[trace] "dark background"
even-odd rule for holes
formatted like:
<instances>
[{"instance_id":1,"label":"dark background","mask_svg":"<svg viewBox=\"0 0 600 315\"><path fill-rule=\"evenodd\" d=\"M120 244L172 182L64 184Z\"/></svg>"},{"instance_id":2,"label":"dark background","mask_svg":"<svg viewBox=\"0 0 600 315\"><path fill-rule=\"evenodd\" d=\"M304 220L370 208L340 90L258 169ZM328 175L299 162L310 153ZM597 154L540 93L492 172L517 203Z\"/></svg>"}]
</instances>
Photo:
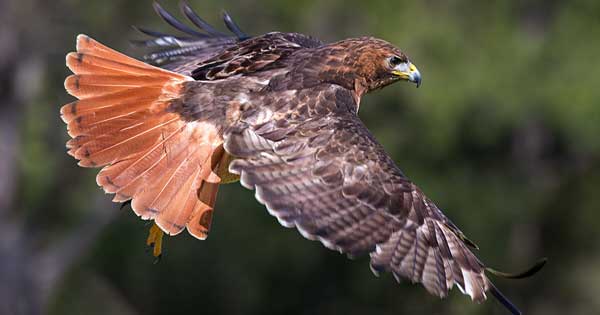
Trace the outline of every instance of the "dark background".
<instances>
[{"instance_id":1,"label":"dark background","mask_svg":"<svg viewBox=\"0 0 600 315\"><path fill-rule=\"evenodd\" d=\"M367 34L386 39L403 49L420 69L424 79L420 90L402 82L363 98L360 115L404 171L480 246L479 257L493 267L510 271L522 269L542 256L549 256L549 265L533 278L519 281L495 279L495 284L527 314L600 314L600 266L599 240L600 214L600 1L505 1L489 5L486 1L207 1L191 0L191 5L208 21L223 28L218 15L225 8L250 35L276 30L303 32L330 41ZM150 1L1 0L0 9L0 314L489 314L508 314L493 300L477 306L455 289L445 301L429 295L421 286L395 282L390 275L372 276L366 257L352 261L280 226L254 199L253 193L236 184L221 187L211 233L207 241L197 241L185 233L166 240L163 260L156 265L144 245L148 226L128 209L122 210L94 183L97 170L78 168L65 149L66 129L58 114L60 106L72 100L62 86L67 73L64 54L74 49L76 35L83 32L116 49L138 57L144 53L128 44L128 39L143 38L128 26L141 25L164 31L169 29L153 12ZM163 5L178 16L177 3L164 0Z\"/></svg>"}]
</instances>

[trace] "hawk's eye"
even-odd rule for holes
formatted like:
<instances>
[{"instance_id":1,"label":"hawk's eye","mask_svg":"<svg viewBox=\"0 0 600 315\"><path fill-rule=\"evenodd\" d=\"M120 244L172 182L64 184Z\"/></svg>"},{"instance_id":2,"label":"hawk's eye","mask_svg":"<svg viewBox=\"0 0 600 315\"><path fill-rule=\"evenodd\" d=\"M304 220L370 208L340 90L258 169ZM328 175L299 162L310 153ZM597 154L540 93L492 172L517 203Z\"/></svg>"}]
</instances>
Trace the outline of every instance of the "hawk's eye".
<instances>
[{"instance_id":1,"label":"hawk's eye","mask_svg":"<svg viewBox=\"0 0 600 315\"><path fill-rule=\"evenodd\" d=\"M389 58L389 63L392 68L393 68L404 62L402 59L397 56L393 56Z\"/></svg>"}]
</instances>

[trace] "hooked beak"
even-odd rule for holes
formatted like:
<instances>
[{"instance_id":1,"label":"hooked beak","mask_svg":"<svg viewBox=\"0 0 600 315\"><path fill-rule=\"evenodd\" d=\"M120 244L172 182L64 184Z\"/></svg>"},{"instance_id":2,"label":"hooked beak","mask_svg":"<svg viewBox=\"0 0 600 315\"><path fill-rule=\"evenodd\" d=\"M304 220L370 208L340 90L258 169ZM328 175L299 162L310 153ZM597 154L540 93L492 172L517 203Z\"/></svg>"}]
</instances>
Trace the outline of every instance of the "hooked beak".
<instances>
[{"instance_id":1,"label":"hooked beak","mask_svg":"<svg viewBox=\"0 0 600 315\"><path fill-rule=\"evenodd\" d=\"M397 65L392 72L395 76L396 75L402 79L412 82L416 84L417 88L421 85L421 79L422 81L421 75L419 71L413 63L409 62L408 62Z\"/></svg>"}]
</instances>

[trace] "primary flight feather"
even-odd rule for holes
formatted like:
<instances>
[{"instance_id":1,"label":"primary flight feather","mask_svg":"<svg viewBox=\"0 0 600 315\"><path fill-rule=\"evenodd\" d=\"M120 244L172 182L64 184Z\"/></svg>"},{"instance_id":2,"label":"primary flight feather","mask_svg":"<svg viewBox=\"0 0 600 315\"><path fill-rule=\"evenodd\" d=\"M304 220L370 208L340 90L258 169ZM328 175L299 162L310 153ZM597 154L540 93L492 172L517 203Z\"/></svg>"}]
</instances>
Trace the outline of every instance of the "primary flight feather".
<instances>
[{"instance_id":1,"label":"primary flight feather","mask_svg":"<svg viewBox=\"0 0 600 315\"><path fill-rule=\"evenodd\" d=\"M486 268L467 246L472 244L424 193L404 175L357 116L362 95L398 81L421 83L421 75L405 53L384 40L365 37L326 43L302 34L274 32L252 37L245 34L225 12L224 21L232 35L218 31L205 22L184 2L182 12L198 29L183 24L155 3L154 7L162 18L187 35L175 36L138 28L153 38L136 43L156 50L146 56L147 63L128 57L102 45L85 35L77 36L77 52L67 54L67 65L74 74L65 80L66 90L78 100L62 107L61 113L72 139L66 145L82 167L102 167L96 182L119 203L129 201L136 214L157 224L150 236L176 235L185 229L198 239L205 239L209 231L219 185L239 178L242 186L255 190L256 197L285 227L296 227L305 238L321 241L326 247L354 256L369 253L373 272L391 272L397 279L404 278L420 283L432 294L445 297L454 285L477 302L484 301L488 290L514 313L519 312L493 285L485 274Z\"/></svg>"}]
</instances>

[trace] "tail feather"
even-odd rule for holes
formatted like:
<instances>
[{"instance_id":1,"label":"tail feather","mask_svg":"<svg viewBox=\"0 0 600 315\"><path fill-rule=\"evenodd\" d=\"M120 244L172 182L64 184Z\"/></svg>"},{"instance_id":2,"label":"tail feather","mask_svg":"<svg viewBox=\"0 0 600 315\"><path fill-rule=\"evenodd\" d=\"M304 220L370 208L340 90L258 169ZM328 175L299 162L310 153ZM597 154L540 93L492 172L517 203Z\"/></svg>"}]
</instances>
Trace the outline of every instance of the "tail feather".
<instances>
[{"instance_id":1,"label":"tail feather","mask_svg":"<svg viewBox=\"0 0 600 315\"><path fill-rule=\"evenodd\" d=\"M87 93L102 93L105 87L110 88L118 87L123 90L128 88L140 86L151 87L163 87L165 83L165 79L161 77L126 75L108 75L86 74L79 75L72 75L67 78L65 84L68 92L78 93L79 90L86 89L91 90Z\"/></svg>"},{"instance_id":2,"label":"tail feather","mask_svg":"<svg viewBox=\"0 0 600 315\"><path fill-rule=\"evenodd\" d=\"M127 90L123 92L97 97L85 99L67 104L62 109L61 113L64 120L67 124L77 117L83 117L80 119L93 120L97 123L102 121L107 118L121 117L122 114L137 112L147 109L148 105L156 99L162 94L159 88L147 88L145 89Z\"/></svg>"},{"instance_id":3,"label":"tail feather","mask_svg":"<svg viewBox=\"0 0 600 315\"><path fill-rule=\"evenodd\" d=\"M212 171L206 176L206 180L202 183L197 195L195 196L198 201L197 205L187 226L188 231L194 235L207 235L210 229L213 211L215 204L219 186L222 182L222 175L220 171L223 163L229 163L229 161L224 159L226 155L221 144L221 146L217 147L209 160L205 161L204 170L209 169Z\"/></svg>"},{"instance_id":4,"label":"tail feather","mask_svg":"<svg viewBox=\"0 0 600 315\"><path fill-rule=\"evenodd\" d=\"M200 191L199 195L207 199L198 201L195 209L187 226L187 230L194 235L207 235L210 229L212 220L212 216L218 190L219 184L215 183L203 182Z\"/></svg>"},{"instance_id":5,"label":"tail feather","mask_svg":"<svg viewBox=\"0 0 600 315\"><path fill-rule=\"evenodd\" d=\"M80 99L86 99L86 98L103 96L128 90L128 87L120 86L106 86L100 88L96 86L81 86L77 77L78 76L69 76L65 81L65 88L69 94L76 97Z\"/></svg>"},{"instance_id":6,"label":"tail feather","mask_svg":"<svg viewBox=\"0 0 600 315\"><path fill-rule=\"evenodd\" d=\"M152 68L149 68L147 64L135 62L127 63L123 60L119 61L108 59L91 54L71 52L72 53L67 54L66 61L68 68L75 73L83 74L106 75L114 74L115 75L123 74L136 75L146 75L159 76L165 78L170 78L172 77L171 73L158 71Z\"/></svg>"},{"instance_id":7,"label":"tail feather","mask_svg":"<svg viewBox=\"0 0 600 315\"><path fill-rule=\"evenodd\" d=\"M211 161L220 160L222 139L217 127L208 123L191 123L183 121L178 114L169 111L169 104L182 96L186 82L194 79L152 66L119 53L81 34L77 39L77 52L69 53L66 58L67 66L75 73L65 80L65 89L80 100L64 105L61 109L61 116L68 126L68 131L72 139L67 143L68 153L79 160L79 165L85 167L103 167L97 177L97 182L106 192L115 194L114 201L132 200L132 207L135 213L145 219L153 219L162 230L171 235L177 234L187 227L191 234L202 239L206 238L210 224L210 219L220 178L215 173L216 165ZM201 201L198 196L207 194L211 197Z\"/></svg>"},{"instance_id":8,"label":"tail feather","mask_svg":"<svg viewBox=\"0 0 600 315\"><path fill-rule=\"evenodd\" d=\"M169 188L174 190L171 192L163 192L163 194L168 194L172 196L169 198L156 199L161 203L154 206L164 208L164 210L155 220L157 224L167 230L172 228L179 229L183 229L190 219L195 205L199 201L194 197L194 203L188 202L189 196L195 196L194 185L200 185L196 182L194 177L187 176L170 185ZM196 165L191 173L198 177L201 169ZM182 214L185 214L189 217L186 217Z\"/></svg>"},{"instance_id":9,"label":"tail feather","mask_svg":"<svg viewBox=\"0 0 600 315\"><path fill-rule=\"evenodd\" d=\"M164 73L168 74L172 77L183 79L186 77L184 76L149 65L145 63L129 57L103 45L86 35L80 34L77 38L77 46L76 44L77 53L86 55L97 56L102 58L129 65L152 70L156 73Z\"/></svg>"}]
</instances>

